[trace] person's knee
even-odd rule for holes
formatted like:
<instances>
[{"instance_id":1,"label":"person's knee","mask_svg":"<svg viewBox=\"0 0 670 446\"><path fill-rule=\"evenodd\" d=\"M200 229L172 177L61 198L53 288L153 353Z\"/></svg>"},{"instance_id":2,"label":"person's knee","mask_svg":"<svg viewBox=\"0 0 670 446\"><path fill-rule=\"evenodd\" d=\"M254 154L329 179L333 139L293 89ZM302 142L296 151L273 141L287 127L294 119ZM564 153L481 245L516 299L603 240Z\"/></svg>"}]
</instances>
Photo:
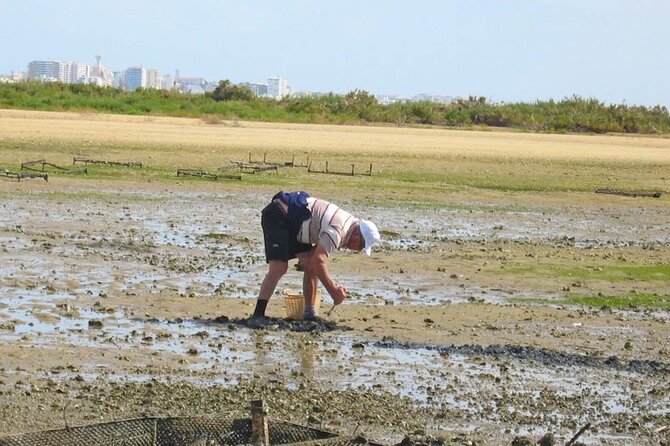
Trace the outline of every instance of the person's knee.
<instances>
[{"instance_id":1,"label":"person's knee","mask_svg":"<svg viewBox=\"0 0 670 446\"><path fill-rule=\"evenodd\" d=\"M274 277L278 277L279 278L283 276L288 270L288 262L278 261L271 261L269 265L269 270L268 274Z\"/></svg>"}]
</instances>

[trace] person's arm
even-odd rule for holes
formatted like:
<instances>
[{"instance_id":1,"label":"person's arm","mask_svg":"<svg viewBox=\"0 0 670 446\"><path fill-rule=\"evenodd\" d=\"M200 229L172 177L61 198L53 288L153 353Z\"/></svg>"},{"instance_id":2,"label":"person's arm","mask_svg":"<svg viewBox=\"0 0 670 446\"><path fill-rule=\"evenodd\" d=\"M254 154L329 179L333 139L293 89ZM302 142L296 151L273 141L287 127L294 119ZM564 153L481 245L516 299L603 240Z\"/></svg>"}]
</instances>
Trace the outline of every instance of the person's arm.
<instances>
[{"instance_id":1,"label":"person's arm","mask_svg":"<svg viewBox=\"0 0 670 446\"><path fill-rule=\"evenodd\" d=\"M336 285L329 273L328 266L328 255L324 248L317 244L309 256L303 258L300 262L306 275L316 276L326 289L329 294L332 298L335 304L341 304L347 296L347 292L346 288Z\"/></svg>"}]
</instances>

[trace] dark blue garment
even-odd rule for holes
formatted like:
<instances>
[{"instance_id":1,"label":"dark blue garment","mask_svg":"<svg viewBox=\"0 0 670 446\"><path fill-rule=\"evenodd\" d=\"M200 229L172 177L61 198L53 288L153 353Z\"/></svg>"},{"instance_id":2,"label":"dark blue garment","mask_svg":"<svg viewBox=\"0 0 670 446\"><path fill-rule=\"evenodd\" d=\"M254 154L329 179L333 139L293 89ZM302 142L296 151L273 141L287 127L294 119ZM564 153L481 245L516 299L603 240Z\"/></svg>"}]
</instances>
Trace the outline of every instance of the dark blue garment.
<instances>
[{"instance_id":1,"label":"dark blue garment","mask_svg":"<svg viewBox=\"0 0 670 446\"><path fill-rule=\"evenodd\" d=\"M307 207L307 198L309 198L309 194L303 191L291 192L285 192L281 191L273 196L272 200L279 199L285 203L288 207L287 217L291 224L295 236L298 232L303 222L311 217L311 212Z\"/></svg>"}]
</instances>

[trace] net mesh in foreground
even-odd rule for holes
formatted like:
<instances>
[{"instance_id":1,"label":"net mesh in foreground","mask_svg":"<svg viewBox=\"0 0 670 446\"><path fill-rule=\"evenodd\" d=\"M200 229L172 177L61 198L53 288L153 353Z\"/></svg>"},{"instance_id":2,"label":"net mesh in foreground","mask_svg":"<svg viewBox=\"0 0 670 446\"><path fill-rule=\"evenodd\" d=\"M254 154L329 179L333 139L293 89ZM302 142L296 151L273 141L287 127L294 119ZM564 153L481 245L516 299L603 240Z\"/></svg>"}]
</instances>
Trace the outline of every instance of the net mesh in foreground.
<instances>
[{"instance_id":1,"label":"net mesh in foreground","mask_svg":"<svg viewBox=\"0 0 670 446\"><path fill-rule=\"evenodd\" d=\"M252 429L250 419L225 419L213 417L174 417L168 418L148 417L146 418L107 422L82 426L50 430L0 437L0 446L78 446L82 445L127 446L234 446L251 444ZM268 424L269 430L270 445L291 445L301 444L305 445L342 446L368 444L364 439L344 437L330 432L276 420L270 420Z\"/></svg>"}]
</instances>

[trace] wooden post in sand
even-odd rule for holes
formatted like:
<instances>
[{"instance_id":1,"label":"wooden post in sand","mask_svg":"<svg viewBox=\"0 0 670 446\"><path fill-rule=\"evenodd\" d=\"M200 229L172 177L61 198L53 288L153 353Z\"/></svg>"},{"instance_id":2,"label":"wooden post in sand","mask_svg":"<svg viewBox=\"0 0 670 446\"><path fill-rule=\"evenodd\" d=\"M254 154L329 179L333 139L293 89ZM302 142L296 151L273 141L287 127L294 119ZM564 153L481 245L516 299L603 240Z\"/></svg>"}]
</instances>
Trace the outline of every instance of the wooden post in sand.
<instances>
[{"instance_id":1,"label":"wooden post in sand","mask_svg":"<svg viewBox=\"0 0 670 446\"><path fill-rule=\"evenodd\" d=\"M252 427L251 444L255 446L270 446L269 441L269 432L266 407L263 400L255 400L251 402L251 421Z\"/></svg>"}]
</instances>

